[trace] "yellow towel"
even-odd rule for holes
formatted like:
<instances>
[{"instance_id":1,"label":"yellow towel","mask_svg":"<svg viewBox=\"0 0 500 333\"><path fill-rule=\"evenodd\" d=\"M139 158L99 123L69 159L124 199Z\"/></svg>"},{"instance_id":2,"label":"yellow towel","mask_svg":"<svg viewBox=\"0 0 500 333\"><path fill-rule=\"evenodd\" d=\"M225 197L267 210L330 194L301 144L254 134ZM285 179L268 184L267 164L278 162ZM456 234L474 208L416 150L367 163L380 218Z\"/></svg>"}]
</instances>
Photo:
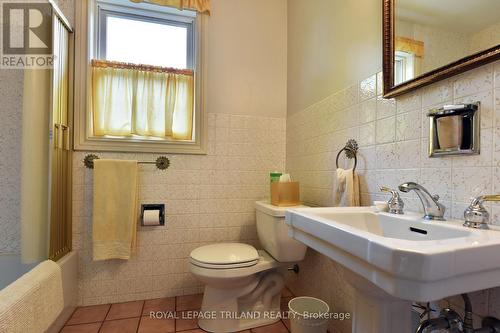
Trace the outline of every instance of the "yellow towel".
<instances>
[{"instance_id":1,"label":"yellow towel","mask_svg":"<svg viewBox=\"0 0 500 333\"><path fill-rule=\"evenodd\" d=\"M129 259L134 248L135 248L136 235L138 179L137 172L137 161L115 160L111 160L100 159L94 161L93 215L93 260L121 259Z\"/></svg>"},{"instance_id":2,"label":"yellow towel","mask_svg":"<svg viewBox=\"0 0 500 333\"><path fill-rule=\"evenodd\" d=\"M333 197L334 201L334 206L338 206L355 207L360 206L359 182L359 178L352 168L346 170L338 168L335 175L334 180L335 180Z\"/></svg>"}]
</instances>

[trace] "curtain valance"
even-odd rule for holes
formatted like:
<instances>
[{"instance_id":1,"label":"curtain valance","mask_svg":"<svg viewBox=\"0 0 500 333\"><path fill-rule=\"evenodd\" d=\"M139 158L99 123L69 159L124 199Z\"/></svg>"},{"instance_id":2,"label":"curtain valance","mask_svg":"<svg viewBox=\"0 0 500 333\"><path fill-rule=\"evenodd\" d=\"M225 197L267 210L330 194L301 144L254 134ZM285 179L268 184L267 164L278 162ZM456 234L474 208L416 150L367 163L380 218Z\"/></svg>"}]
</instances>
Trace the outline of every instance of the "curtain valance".
<instances>
[{"instance_id":1,"label":"curtain valance","mask_svg":"<svg viewBox=\"0 0 500 333\"><path fill-rule=\"evenodd\" d=\"M136 3L144 2L164 6L173 7L181 10L186 9L195 10L201 13L205 13L210 14L210 0L129 0Z\"/></svg>"}]
</instances>

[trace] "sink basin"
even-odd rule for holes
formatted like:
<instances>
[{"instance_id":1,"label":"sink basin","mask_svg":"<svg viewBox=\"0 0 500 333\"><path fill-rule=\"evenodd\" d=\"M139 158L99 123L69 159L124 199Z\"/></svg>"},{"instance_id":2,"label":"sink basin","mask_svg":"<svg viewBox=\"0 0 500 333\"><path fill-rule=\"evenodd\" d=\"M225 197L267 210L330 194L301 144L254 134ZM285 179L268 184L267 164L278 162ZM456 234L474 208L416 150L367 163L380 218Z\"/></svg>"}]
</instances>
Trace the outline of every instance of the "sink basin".
<instances>
[{"instance_id":1,"label":"sink basin","mask_svg":"<svg viewBox=\"0 0 500 333\"><path fill-rule=\"evenodd\" d=\"M327 207L325 208L303 208L291 209L286 212L286 222L291 236L342 265L345 277L356 290L357 296L353 325L353 332L393 332L393 328L399 326L399 333L407 331L400 327L409 326L411 301L427 302L458 294L500 286L500 229L493 227L490 231L464 228L461 221L431 221L423 220L420 214L397 215L377 212L371 207ZM386 325L379 319L375 320L376 313L383 315L385 321L393 321ZM372 317L372 321L361 320L361 313L366 317ZM390 320L386 315L394 311Z\"/></svg>"},{"instance_id":2,"label":"sink basin","mask_svg":"<svg viewBox=\"0 0 500 333\"><path fill-rule=\"evenodd\" d=\"M472 236L470 231L435 225L414 220L407 217L403 217L387 214L378 214L372 211L363 210L359 211L354 211L350 210L344 211L334 211L327 209L309 212L309 217L321 220L327 223L332 222L382 237L415 241L443 240L446 239Z\"/></svg>"}]
</instances>

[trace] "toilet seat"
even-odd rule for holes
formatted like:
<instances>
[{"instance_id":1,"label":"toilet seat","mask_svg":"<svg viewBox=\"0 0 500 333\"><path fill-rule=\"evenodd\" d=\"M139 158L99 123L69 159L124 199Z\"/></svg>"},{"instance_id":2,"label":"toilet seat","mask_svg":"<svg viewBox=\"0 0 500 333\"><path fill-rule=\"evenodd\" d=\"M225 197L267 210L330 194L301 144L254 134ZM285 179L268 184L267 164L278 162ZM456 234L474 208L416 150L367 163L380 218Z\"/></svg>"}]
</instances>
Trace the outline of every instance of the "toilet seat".
<instances>
[{"instance_id":1,"label":"toilet seat","mask_svg":"<svg viewBox=\"0 0 500 333\"><path fill-rule=\"evenodd\" d=\"M205 267L196 264L192 258L190 259L191 272L203 280L207 279L221 279L222 284L227 284L227 279L241 279L261 272L280 267L287 264L276 262L265 250L258 250L259 258L257 263L250 266L242 267L225 267L228 269L220 268Z\"/></svg>"},{"instance_id":2,"label":"toilet seat","mask_svg":"<svg viewBox=\"0 0 500 333\"><path fill-rule=\"evenodd\" d=\"M220 243L218 244L213 244L200 247L192 251L190 255L190 262L194 265L204 268L211 269L226 269L250 267L256 265L259 261L259 252L252 246L247 244L237 243Z\"/></svg>"},{"instance_id":3,"label":"toilet seat","mask_svg":"<svg viewBox=\"0 0 500 333\"><path fill-rule=\"evenodd\" d=\"M211 264L200 262L192 258L190 258L190 262L194 265L204 268L211 269L232 269L249 267L253 266L257 264L259 260L258 259L253 261L234 264Z\"/></svg>"}]
</instances>

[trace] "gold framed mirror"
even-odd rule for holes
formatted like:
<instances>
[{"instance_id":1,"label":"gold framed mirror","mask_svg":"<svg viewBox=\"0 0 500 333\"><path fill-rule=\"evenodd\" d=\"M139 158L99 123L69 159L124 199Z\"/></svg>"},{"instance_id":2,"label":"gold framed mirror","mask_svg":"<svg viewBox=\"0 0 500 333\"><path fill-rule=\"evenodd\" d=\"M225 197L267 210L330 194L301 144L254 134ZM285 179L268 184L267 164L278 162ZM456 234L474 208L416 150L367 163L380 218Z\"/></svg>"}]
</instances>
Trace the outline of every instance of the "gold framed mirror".
<instances>
[{"instance_id":1,"label":"gold framed mirror","mask_svg":"<svg viewBox=\"0 0 500 333\"><path fill-rule=\"evenodd\" d=\"M384 97L391 98L471 69L500 59L500 0L383 0L383 59Z\"/></svg>"}]
</instances>

